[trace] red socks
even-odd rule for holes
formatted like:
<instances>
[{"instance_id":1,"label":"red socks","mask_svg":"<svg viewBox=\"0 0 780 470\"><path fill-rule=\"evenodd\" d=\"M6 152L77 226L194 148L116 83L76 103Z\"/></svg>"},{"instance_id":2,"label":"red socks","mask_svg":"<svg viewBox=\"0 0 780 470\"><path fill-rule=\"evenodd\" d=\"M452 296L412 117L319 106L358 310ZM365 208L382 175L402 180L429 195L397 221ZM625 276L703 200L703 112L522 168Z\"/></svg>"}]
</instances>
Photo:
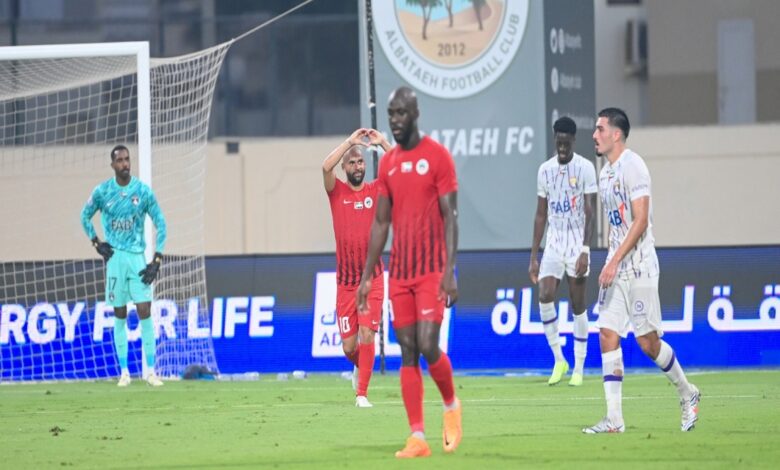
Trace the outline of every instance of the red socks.
<instances>
[{"instance_id":1,"label":"red socks","mask_svg":"<svg viewBox=\"0 0 780 470\"><path fill-rule=\"evenodd\" d=\"M451 363L446 353L442 352L439 359L435 364L429 364L429 371L432 378L437 385L442 396L445 405L451 405L455 398L453 375Z\"/></svg>"},{"instance_id":2,"label":"red socks","mask_svg":"<svg viewBox=\"0 0 780 470\"><path fill-rule=\"evenodd\" d=\"M375 346L373 343L367 344L359 343L357 352L359 356L357 359L359 372L356 394L359 396L366 396L368 386L373 370L375 359Z\"/></svg>"},{"instance_id":3,"label":"red socks","mask_svg":"<svg viewBox=\"0 0 780 470\"><path fill-rule=\"evenodd\" d=\"M402 395L407 414L408 420L412 433L417 432L424 432L423 411L423 386L421 370L419 366L402 366L400 369L400 378Z\"/></svg>"}]
</instances>

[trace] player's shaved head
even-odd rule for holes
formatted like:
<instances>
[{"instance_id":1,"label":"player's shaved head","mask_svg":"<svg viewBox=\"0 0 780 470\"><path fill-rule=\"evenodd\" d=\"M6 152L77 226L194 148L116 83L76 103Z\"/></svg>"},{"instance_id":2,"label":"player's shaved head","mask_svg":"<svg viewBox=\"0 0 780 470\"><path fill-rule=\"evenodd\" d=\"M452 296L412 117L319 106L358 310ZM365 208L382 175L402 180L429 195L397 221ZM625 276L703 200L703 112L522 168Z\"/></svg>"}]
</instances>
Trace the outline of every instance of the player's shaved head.
<instances>
[{"instance_id":1,"label":"player's shaved head","mask_svg":"<svg viewBox=\"0 0 780 470\"><path fill-rule=\"evenodd\" d=\"M416 93L409 87L403 86L396 89L390 94L388 106L388 110L389 126L396 142L406 149L412 148L417 145L420 139L417 123L419 116L419 111Z\"/></svg>"},{"instance_id":2,"label":"player's shaved head","mask_svg":"<svg viewBox=\"0 0 780 470\"><path fill-rule=\"evenodd\" d=\"M389 97L389 102L398 101L408 109L418 110L418 106L416 93L410 87L402 86L392 91Z\"/></svg>"},{"instance_id":3,"label":"player's shaved head","mask_svg":"<svg viewBox=\"0 0 780 470\"><path fill-rule=\"evenodd\" d=\"M357 145L353 145L342 155L342 163L344 164L349 161L350 158L362 156L362 150L361 146Z\"/></svg>"}]
</instances>

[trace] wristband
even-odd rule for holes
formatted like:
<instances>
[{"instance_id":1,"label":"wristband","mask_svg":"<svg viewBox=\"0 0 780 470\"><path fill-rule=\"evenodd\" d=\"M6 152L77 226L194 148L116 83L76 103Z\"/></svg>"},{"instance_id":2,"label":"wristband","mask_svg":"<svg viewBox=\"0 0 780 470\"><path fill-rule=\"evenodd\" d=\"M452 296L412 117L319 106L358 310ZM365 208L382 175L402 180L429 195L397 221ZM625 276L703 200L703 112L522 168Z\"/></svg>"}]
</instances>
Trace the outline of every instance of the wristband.
<instances>
[{"instance_id":1,"label":"wristband","mask_svg":"<svg viewBox=\"0 0 780 470\"><path fill-rule=\"evenodd\" d=\"M588 246L583 246L581 252L581 254L590 254L590 247Z\"/></svg>"}]
</instances>

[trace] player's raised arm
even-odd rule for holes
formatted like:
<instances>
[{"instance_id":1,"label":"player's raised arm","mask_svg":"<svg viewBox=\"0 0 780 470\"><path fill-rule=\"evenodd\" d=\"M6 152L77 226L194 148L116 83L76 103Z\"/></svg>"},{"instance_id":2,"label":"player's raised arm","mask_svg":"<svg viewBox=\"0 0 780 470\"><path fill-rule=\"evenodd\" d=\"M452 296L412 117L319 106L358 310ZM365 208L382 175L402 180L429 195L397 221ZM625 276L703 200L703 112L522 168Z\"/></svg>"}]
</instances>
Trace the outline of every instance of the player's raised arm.
<instances>
[{"instance_id":1,"label":"player's raised arm","mask_svg":"<svg viewBox=\"0 0 780 470\"><path fill-rule=\"evenodd\" d=\"M364 311L367 307L367 298L371 288L371 284L372 274L387 240L391 221L391 203L389 198L384 195L379 195L378 197L374 221L372 225L366 261L357 293L357 305L358 311Z\"/></svg>"},{"instance_id":2,"label":"player's raised arm","mask_svg":"<svg viewBox=\"0 0 780 470\"><path fill-rule=\"evenodd\" d=\"M341 161L345 153L352 147L356 145L366 146L367 145L363 138L368 134L368 129L361 128L356 130L346 139L330 152L322 164L323 181L326 192L330 193L334 188L336 183L335 168Z\"/></svg>"}]
</instances>

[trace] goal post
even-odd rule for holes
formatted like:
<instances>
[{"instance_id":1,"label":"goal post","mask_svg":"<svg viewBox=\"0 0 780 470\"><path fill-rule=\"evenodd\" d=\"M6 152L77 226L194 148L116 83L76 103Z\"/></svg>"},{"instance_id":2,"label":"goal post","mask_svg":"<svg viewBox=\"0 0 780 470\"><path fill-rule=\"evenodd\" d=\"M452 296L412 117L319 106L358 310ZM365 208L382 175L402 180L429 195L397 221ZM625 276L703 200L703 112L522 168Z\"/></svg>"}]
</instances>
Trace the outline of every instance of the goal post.
<instances>
[{"instance_id":1,"label":"goal post","mask_svg":"<svg viewBox=\"0 0 780 470\"><path fill-rule=\"evenodd\" d=\"M128 145L135 175L153 188L169 226L165 260L155 287L154 317L157 340L157 372L164 376L177 376L187 365L198 364L217 370L209 327L205 274L204 207L205 150L212 101L217 75L231 41L189 55L160 59L150 58L148 42L140 42L0 47L0 222L6 229L0 231L0 381L97 378L115 376L119 372L113 348L112 310L104 304L104 264L91 247L79 224L79 213L94 186L112 177L109 153L114 144ZM129 316L131 372L139 374L142 367L139 325ZM146 219L147 261L154 250L151 221Z\"/></svg>"}]
</instances>

